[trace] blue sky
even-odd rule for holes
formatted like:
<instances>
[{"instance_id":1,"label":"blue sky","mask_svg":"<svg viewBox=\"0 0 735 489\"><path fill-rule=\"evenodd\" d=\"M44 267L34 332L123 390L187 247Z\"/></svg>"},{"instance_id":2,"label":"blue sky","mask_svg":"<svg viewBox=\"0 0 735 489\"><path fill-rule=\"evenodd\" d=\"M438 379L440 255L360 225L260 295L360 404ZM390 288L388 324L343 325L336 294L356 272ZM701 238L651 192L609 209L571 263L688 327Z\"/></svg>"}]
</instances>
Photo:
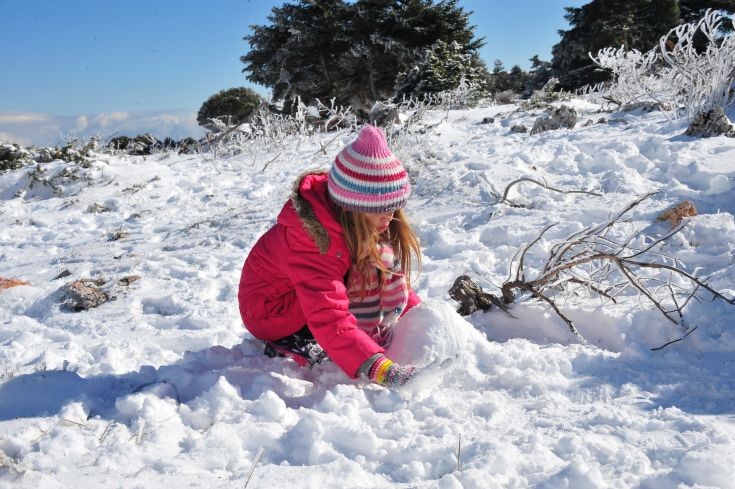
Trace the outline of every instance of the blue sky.
<instances>
[{"instance_id":1,"label":"blue sky","mask_svg":"<svg viewBox=\"0 0 735 489\"><path fill-rule=\"evenodd\" d=\"M219 90L237 86L248 86L239 57L247 52L248 46L243 39L252 24L265 24L271 7L282 5L283 1L259 0L130 0L123 2L100 0L0 0L0 37L2 72L0 76L0 135L8 131L8 121L19 120L25 114L64 117L79 124L78 116L87 115L87 128L96 114L169 112L179 117L196 112L204 100ZM528 68L528 58L537 53L543 59L549 59L551 46L559 40L557 29L566 28L563 6L580 6L586 1L574 0L459 0L460 7L473 12L471 19L477 36L487 38L481 55L490 68L495 59L501 59L509 69L514 63Z\"/></svg>"}]
</instances>

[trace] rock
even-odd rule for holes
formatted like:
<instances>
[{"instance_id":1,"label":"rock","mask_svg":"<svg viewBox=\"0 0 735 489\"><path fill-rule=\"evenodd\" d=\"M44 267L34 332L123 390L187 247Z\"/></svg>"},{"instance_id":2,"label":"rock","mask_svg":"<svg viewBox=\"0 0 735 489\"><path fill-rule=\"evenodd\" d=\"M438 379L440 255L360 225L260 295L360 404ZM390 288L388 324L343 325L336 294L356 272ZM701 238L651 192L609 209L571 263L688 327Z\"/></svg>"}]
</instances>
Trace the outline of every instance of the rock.
<instances>
[{"instance_id":1,"label":"rock","mask_svg":"<svg viewBox=\"0 0 735 489\"><path fill-rule=\"evenodd\" d=\"M723 135L730 137L735 137L735 128L730 122L723 109L719 107L703 113L698 114L687 129L685 134L689 136L704 137L713 137Z\"/></svg>"},{"instance_id":2,"label":"rock","mask_svg":"<svg viewBox=\"0 0 735 489\"><path fill-rule=\"evenodd\" d=\"M94 203L89 205L86 211L88 213L98 214L111 211L111 209L105 206L98 203Z\"/></svg>"},{"instance_id":3,"label":"rock","mask_svg":"<svg viewBox=\"0 0 735 489\"><path fill-rule=\"evenodd\" d=\"M493 117L485 117L481 120L480 124L491 124L495 122L495 118Z\"/></svg>"},{"instance_id":4,"label":"rock","mask_svg":"<svg viewBox=\"0 0 735 489\"><path fill-rule=\"evenodd\" d=\"M549 116L544 116L540 117L536 120L530 134L536 134L550 130L554 130L562 128L567 128L571 129L575 127L577 120L577 114L574 109L563 104L562 106L553 110Z\"/></svg>"},{"instance_id":5,"label":"rock","mask_svg":"<svg viewBox=\"0 0 735 489\"><path fill-rule=\"evenodd\" d=\"M660 214L657 218L658 221L668 221L672 228L677 227L685 217L692 217L697 215L697 211L693 202L686 200L673 207L666 210Z\"/></svg>"},{"instance_id":6,"label":"rock","mask_svg":"<svg viewBox=\"0 0 735 489\"><path fill-rule=\"evenodd\" d=\"M129 235L128 231L122 230L118 230L110 235L108 239L108 241L117 241L128 237Z\"/></svg>"},{"instance_id":7,"label":"rock","mask_svg":"<svg viewBox=\"0 0 735 489\"><path fill-rule=\"evenodd\" d=\"M163 144L156 138L150 134L146 133L131 138L126 136L120 136L112 139L108 145L108 147L114 150L123 151L131 155L151 155L154 149L158 149L163 147Z\"/></svg>"},{"instance_id":8,"label":"rock","mask_svg":"<svg viewBox=\"0 0 735 489\"><path fill-rule=\"evenodd\" d=\"M377 126L384 127L390 126L397 123L400 123L400 114L397 107L385 104L376 103L370 111L369 118L372 124Z\"/></svg>"},{"instance_id":9,"label":"rock","mask_svg":"<svg viewBox=\"0 0 735 489\"><path fill-rule=\"evenodd\" d=\"M27 285L31 285L27 282L19 279L11 278L12 279L0 277L0 291L10 288L18 286Z\"/></svg>"},{"instance_id":10,"label":"rock","mask_svg":"<svg viewBox=\"0 0 735 489\"><path fill-rule=\"evenodd\" d=\"M75 312L85 311L99 306L110 300L110 296L105 292L98 288L105 281L86 279L71 282L61 287L60 294L62 306L68 310Z\"/></svg>"},{"instance_id":11,"label":"rock","mask_svg":"<svg viewBox=\"0 0 735 489\"><path fill-rule=\"evenodd\" d=\"M131 275L122 278L118 280L118 285L124 286L128 286L133 283L137 281L141 278L139 275Z\"/></svg>"},{"instance_id":12,"label":"rock","mask_svg":"<svg viewBox=\"0 0 735 489\"><path fill-rule=\"evenodd\" d=\"M71 272L67 269L66 269L61 272L55 277L52 279L54 280L61 279L59 278L64 278L71 275Z\"/></svg>"},{"instance_id":13,"label":"rock","mask_svg":"<svg viewBox=\"0 0 735 489\"><path fill-rule=\"evenodd\" d=\"M523 125L515 125L510 128L511 133L527 133L528 131L527 127Z\"/></svg>"}]
</instances>

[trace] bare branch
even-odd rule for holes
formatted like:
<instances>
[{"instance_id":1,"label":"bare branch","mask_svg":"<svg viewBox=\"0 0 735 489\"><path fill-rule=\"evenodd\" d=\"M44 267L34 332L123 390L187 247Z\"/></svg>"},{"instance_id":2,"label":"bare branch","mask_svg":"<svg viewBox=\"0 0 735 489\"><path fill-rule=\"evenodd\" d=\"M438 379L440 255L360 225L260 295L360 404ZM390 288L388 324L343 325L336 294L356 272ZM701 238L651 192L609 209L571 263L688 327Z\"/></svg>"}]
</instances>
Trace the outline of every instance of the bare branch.
<instances>
[{"instance_id":1,"label":"bare branch","mask_svg":"<svg viewBox=\"0 0 735 489\"><path fill-rule=\"evenodd\" d=\"M693 328L684 335L681 337L675 340L670 341L661 346L654 348L650 349L653 351L659 351L670 345L678 342L683 340L696 330L698 329L698 326L696 326Z\"/></svg>"},{"instance_id":2,"label":"bare branch","mask_svg":"<svg viewBox=\"0 0 735 489\"><path fill-rule=\"evenodd\" d=\"M527 177L523 177L514 181L507 185L503 194L500 199L500 202L507 203L516 206L520 205L511 201L507 198L510 190L513 186L519 183L526 182L534 183L548 190L564 194L571 194L575 193L591 195L601 197L602 195L595 192L579 190L563 190L552 187L547 184Z\"/></svg>"},{"instance_id":3,"label":"bare branch","mask_svg":"<svg viewBox=\"0 0 735 489\"><path fill-rule=\"evenodd\" d=\"M529 249L535 245L542 237L547 231L557 224L550 224L543 229L537 236L536 238L523 248L523 250L520 255L515 279L519 281L522 277L524 265L524 260L525 256Z\"/></svg>"},{"instance_id":4,"label":"bare branch","mask_svg":"<svg viewBox=\"0 0 735 489\"><path fill-rule=\"evenodd\" d=\"M575 335L579 335L575 325L558 307L555 296L558 292L566 293L566 299L576 296L580 286L590 295L595 294L618 304L624 293L656 308L671 323L685 328L685 309L692 300L699 301L702 290L712 295L712 300L720 300L735 306L735 298L729 298L709 285L708 278L698 277L695 272L687 272L680 260L652 250L658 245L664 243L683 229L683 225L655 238L644 249L636 249L630 245L634 238L643 236L641 231L631 230L627 238L620 243L605 236L616 228L627 224L624 218L626 213L656 193L649 193L637 199L618 212L607 222L576 232L552 246L542 269L535 277L527 278L525 272L525 259L530 251L553 225L547 226L528 244L519 249L511 261L510 277L500 287L502 300L509 305L516 300L516 291L541 299L551 307Z\"/></svg>"}]
</instances>

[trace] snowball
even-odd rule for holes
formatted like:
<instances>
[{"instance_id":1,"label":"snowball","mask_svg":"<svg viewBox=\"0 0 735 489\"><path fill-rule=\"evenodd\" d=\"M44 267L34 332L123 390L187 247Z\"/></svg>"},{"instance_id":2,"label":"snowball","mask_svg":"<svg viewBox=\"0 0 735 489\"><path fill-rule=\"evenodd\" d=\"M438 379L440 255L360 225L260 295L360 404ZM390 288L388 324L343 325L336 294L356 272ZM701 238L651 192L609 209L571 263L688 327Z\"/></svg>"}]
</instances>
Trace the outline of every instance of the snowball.
<instances>
[{"instance_id":1,"label":"snowball","mask_svg":"<svg viewBox=\"0 0 735 489\"><path fill-rule=\"evenodd\" d=\"M713 195L725 193L731 190L731 184L728 177L725 175L717 175L710 180L709 185L709 194L713 194Z\"/></svg>"},{"instance_id":2,"label":"snowball","mask_svg":"<svg viewBox=\"0 0 735 489\"><path fill-rule=\"evenodd\" d=\"M413 308L403 316L394 329L392 341L386 352L386 356L399 364L412 365L421 367L456 356L465 349L473 327L466 321L449 305L442 301L434 300L425 302Z\"/></svg>"}]
</instances>

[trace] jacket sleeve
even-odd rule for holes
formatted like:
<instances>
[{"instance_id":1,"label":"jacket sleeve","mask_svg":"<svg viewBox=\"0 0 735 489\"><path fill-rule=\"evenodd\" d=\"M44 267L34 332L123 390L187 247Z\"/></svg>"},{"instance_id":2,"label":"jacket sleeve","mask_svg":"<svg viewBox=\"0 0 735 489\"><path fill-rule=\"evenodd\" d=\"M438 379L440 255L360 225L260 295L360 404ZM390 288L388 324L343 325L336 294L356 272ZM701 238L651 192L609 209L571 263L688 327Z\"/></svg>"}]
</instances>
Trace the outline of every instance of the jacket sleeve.
<instances>
[{"instance_id":1,"label":"jacket sleeve","mask_svg":"<svg viewBox=\"0 0 735 489\"><path fill-rule=\"evenodd\" d=\"M285 268L295 287L295 292L308 326L314 337L329 357L333 361L351 378L356 378L359 367L374 354L385 352L367 334L356 326L356 318L348 311L349 301L343 279L345 271L342 260L333 256L315 253L298 252L290 254L285 260Z\"/></svg>"}]
</instances>

